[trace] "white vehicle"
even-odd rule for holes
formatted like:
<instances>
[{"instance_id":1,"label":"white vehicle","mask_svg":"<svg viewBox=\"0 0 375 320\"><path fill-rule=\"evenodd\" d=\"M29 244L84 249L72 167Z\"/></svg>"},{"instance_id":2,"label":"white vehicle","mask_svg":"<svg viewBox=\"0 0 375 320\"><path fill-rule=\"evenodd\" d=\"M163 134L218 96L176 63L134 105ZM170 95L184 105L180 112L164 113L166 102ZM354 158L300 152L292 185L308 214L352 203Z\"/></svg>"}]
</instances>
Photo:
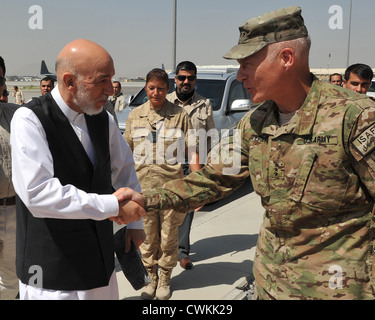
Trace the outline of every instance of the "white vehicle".
<instances>
[{"instance_id":1,"label":"white vehicle","mask_svg":"<svg viewBox=\"0 0 375 320\"><path fill-rule=\"evenodd\" d=\"M213 111L213 116L216 128L223 136L231 135L233 130L236 126L241 118L253 107L251 101L251 96L244 88L241 82L236 80L236 72L197 72L197 80L195 90L203 96L211 100ZM148 100L144 87L136 96L127 96L128 107L121 111L116 113L121 132L125 132L126 120L130 111L144 103ZM174 76L176 75L172 72L169 76L171 87L170 91L175 90Z\"/></svg>"},{"instance_id":2,"label":"white vehicle","mask_svg":"<svg viewBox=\"0 0 375 320\"><path fill-rule=\"evenodd\" d=\"M373 80L372 78L372 82L370 87L367 93L368 96L375 98L375 77Z\"/></svg>"}]
</instances>

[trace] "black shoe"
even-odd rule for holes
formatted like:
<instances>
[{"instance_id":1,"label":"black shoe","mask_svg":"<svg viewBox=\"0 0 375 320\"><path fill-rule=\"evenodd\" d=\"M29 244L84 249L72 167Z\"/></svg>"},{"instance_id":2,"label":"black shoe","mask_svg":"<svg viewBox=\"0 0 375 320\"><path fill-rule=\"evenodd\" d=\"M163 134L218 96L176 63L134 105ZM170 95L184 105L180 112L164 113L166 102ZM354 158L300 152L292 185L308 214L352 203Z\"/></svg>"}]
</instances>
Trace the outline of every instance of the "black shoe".
<instances>
[{"instance_id":1,"label":"black shoe","mask_svg":"<svg viewBox=\"0 0 375 320\"><path fill-rule=\"evenodd\" d=\"M193 264L191 260L187 257L186 258L180 259L179 258L180 266L184 269L189 270L193 268Z\"/></svg>"}]
</instances>

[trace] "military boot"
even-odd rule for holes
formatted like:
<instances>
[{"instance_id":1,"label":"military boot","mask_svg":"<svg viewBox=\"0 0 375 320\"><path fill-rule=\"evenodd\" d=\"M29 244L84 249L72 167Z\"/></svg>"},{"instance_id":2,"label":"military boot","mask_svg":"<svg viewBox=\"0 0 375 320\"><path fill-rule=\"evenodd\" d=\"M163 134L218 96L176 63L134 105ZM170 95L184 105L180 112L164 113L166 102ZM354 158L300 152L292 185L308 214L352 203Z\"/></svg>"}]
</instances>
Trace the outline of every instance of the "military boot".
<instances>
[{"instance_id":1,"label":"military boot","mask_svg":"<svg viewBox=\"0 0 375 320\"><path fill-rule=\"evenodd\" d=\"M160 268L160 276L156 292L156 299L159 300L168 300L171 296L170 288L170 284L171 274L173 269L166 269Z\"/></svg>"},{"instance_id":2,"label":"military boot","mask_svg":"<svg viewBox=\"0 0 375 320\"><path fill-rule=\"evenodd\" d=\"M158 267L156 264L155 266L146 268L148 272L151 282L146 285L143 289L141 294L141 298L145 300L151 300L155 297L155 293L158 285Z\"/></svg>"}]
</instances>

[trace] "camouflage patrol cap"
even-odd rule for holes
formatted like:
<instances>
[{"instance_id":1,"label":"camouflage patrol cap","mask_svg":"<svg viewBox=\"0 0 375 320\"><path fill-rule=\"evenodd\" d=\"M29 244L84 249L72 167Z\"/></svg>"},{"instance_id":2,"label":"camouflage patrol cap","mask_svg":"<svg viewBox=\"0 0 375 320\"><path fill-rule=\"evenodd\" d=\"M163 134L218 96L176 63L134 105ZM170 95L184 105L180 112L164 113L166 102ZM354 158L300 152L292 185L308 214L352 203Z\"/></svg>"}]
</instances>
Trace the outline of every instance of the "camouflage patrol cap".
<instances>
[{"instance_id":1,"label":"camouflage patrol cap","mask_svg":"<svg viewBox=\"0 0 375 320\"><path fill-rule=\"evenodd\" d=\"M296 6L291 6L258 16L247 21L239 27L240 37L237 45L232 48L228 53L224 55L224 58L229 59L243 59L259 51L268 44L278 42L291 40L308 36L308 32L304 24L303 18L301 15L301 8Z\"/></svg>"}]
</instances>

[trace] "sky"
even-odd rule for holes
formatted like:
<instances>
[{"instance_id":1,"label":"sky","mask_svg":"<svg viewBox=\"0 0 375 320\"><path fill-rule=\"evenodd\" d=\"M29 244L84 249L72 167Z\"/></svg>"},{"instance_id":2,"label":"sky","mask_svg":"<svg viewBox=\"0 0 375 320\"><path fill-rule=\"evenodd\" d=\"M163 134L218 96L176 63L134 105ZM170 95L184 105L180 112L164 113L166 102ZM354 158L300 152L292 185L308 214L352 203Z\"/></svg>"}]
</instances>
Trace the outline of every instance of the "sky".
<instances>
[{"instance_id":1,"label":"sky","mask_svg":"<svg viewBox=\"0 0 375 320\"><path fill-rule=\"evenodd\" d=\"M54 71L54 66L57 55L66 44L73 40L80 38L89 39L103 46L113 56L116 72L115 77L143 77L152 69L164 65L166 69L171 69L173 64L173 14L174 0L1 0L0 56L4 58L7 69L7 75L39 75L41 60L45 60L50 71ZM302 14L312 40L310 59L310 68L346 68L348 60L350 64L360 62L375 67L375 43L372 31L372 24L375 8L375 0L192 0L185 1L177 0L176 61L191 60L197 65L219 65L236 64L238 62L221 58L225 53L238 42L239 34L238 27L246 20L270 11L297 4L302 8ZM351 28L348 27L351 15ZM351 47L348 52L349 38Z\"/></svg>"}]
</instances>

